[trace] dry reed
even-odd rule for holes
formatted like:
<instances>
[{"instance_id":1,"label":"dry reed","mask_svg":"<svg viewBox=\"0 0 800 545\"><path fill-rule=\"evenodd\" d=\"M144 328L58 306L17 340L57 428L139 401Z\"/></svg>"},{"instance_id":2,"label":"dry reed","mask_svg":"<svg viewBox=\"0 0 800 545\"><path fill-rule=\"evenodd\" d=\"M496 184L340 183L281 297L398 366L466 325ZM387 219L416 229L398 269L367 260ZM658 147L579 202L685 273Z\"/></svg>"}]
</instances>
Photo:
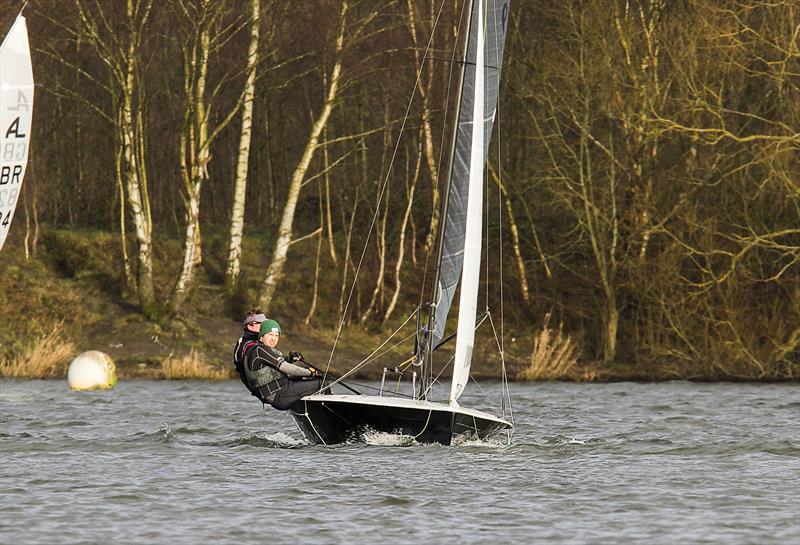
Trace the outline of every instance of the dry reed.
<instances>
[{"instance_id":1,"label":"dry reed","mask_svg":"<svg viewBox=\"0 0 800 545\"><path fill-rule=\"evenodd\" d=\"M48 378L62 378L66 375L69 362L76 352L73 341L63 339L63 324L57 324L49 334L44 335L23 347L20 352L7 358L0 358L0 376L5 377L37 379Z\"/></svg>"},{"instance_id":2,"label":"dry reed","mask_svg":"<svg viewBox=\"0 0 800 545\"><path fill-rule=\"evenodd\" d=\"M217 367L205 361L205 356L194 349L191 349L189 353L180 357L176 357L171 354L162 362L161 377L170 380L192 379L215 380L222 380L229 379L231 375L228 369Z\"/></svg>"},{"instance_id":3,"label":"dry reed","mask_svg":"<svg viewBox=\"0 0 800 545\"><path fill-rule=\"evenodd\" d=\"M577 363L578 349L570 336L564 333L562 324L556 331L549 327L550 316L549 312L545 317L542 328L535 338L529 366L518 374L519 379L528 381L541 380L551 380L567 378Z\"/></svg>"}]
</instances>

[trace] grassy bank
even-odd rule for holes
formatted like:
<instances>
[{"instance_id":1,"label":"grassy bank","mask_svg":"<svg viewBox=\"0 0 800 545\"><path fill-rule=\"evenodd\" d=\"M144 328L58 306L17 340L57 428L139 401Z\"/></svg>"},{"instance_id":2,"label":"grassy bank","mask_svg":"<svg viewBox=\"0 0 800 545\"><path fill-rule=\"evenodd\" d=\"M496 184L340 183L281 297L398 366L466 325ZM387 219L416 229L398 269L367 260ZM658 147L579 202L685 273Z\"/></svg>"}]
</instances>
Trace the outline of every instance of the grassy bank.
<instances>
[{"instance_id":1,"label":"grassy bank","mask_svg":"<svg viewBox=\"0 0 800 545\"><path fill-rule=\"evenodd\" d=\"M230 380L234 375L230 362L233 344L241 332L239 317L255 298L255 291L266 267L266 250L271 242L268 236L250 236L245 239L244 287L236 301L224 296L222 278L223 237L206 232L204 259L191 294L179 315L170 317L160 311L148 320L141 314L122 277L117 237L113 233L45 228L36 256L26 259L19 240L5 246L0 263L0 274L5 290L0 300L0 315L8 318L0 332L0 376L26 378L64 378L70 360L87 349L107 352L116 363L119 378ZM518 315L505 325L505 358L508 375L512 380L616 381L621 380L797 380L800 376L800 363L796 358L773 372L762 374L755 362L750 369L739 363L729 369L709 366L700 361L689 364L666 357L661 361L600 363L582 352L579 332L570 332L546 318L536 321ZM281 349L302 351L309 361L323 367L329 362L339 320L335 297L325 297L309 324L304 323L313 284L313 253L297 251L269 314L280 319L284 328ZM338 373L350 368L377 347L402 320L399 316L395 321L382 326L378 319L361 323L356 320L344 328L330 367ZM176 239L159 239L154 248L160 301L166 297L177 269L181 247ZM499 360L494 339L485 327L477 337L472 372L476 378L499 378ZM390 352L359 375L368 378L378 377L384 364L392 366L408 357L409 343ZM327 278L320 287L321 293L338 293L337 278Z\"/></svg>"}]
</instances>

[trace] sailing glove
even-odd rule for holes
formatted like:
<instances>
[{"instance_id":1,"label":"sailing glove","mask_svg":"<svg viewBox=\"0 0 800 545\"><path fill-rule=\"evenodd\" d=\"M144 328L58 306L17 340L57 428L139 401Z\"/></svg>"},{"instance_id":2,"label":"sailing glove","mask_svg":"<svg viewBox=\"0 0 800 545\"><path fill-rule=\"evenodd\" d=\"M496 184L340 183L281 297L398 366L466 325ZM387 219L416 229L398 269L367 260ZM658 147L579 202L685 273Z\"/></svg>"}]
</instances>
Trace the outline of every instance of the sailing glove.
<instances>
[{"instance_id":1,"label":"sailing glove","mask_svg":"<svg viewBox=\"0 0 800 545\"><path fill-rule=\"evenodd\" d=\"M289 363L293 363L302 360L303 358L302 354L298 352L289 352L288 357L286 358Z\"/></svg>"}]
</instances>

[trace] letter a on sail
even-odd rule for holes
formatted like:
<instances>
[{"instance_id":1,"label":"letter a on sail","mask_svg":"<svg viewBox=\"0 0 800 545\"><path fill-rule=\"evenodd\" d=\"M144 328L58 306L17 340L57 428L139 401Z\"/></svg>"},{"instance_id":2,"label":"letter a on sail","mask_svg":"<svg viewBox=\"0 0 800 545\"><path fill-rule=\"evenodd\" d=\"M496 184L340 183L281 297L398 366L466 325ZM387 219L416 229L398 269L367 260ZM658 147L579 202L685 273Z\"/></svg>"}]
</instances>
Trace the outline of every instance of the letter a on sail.
<instances>
[{"instance_id":1,"label":"letter a on sail","mask_svg":"<svg viewBox=\"0 0 800 545\"><path fill-rule=\"evenodd\" d=\"M0 249L2 249L11 224L16 206L21 196L21 189L27 162L30 141L33 110L34 86L29 44L25 18L20 15L16 19L11 29L0 46Z\"/></svg>"}]
</instances>

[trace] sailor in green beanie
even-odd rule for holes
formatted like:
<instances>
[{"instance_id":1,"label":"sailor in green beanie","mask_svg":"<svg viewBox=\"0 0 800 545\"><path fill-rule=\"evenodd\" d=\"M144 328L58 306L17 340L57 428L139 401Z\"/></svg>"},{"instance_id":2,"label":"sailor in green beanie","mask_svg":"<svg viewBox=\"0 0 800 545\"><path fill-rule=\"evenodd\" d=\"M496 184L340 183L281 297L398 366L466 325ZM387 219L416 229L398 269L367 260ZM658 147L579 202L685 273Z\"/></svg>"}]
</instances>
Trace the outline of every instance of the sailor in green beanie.
<instances>
[{"instance_id":1,"label":"sailor in green beanie","mask_svg":"<svg viewBox=\"0 0 800 545\"><path fill-rule=\"evenodd\" d=\"M253 395L263 402L279 410L287 410L300 401L302 397L319 392L322 388L323 379L313 367L296 363L304 363L300 352L291 352L286 356L276 348L281 336L281 327L275 319L267 319L261 322L259 330L259 341L245 348L245 358L244 373L245 383Z\"/></svg>"},{"instance_id":2,"label":"sailor in green beanie","mask_svg":"<svg viewBox=\"0 0 800 545\"><path fill-rule=\"evenodd\" d=\"M281 331L280 325L276 320L272 319L267 319L260 324L260 335L263 336L269 333L275 334L275 339L279 338Z\"/></svg>"}]
</instances>

